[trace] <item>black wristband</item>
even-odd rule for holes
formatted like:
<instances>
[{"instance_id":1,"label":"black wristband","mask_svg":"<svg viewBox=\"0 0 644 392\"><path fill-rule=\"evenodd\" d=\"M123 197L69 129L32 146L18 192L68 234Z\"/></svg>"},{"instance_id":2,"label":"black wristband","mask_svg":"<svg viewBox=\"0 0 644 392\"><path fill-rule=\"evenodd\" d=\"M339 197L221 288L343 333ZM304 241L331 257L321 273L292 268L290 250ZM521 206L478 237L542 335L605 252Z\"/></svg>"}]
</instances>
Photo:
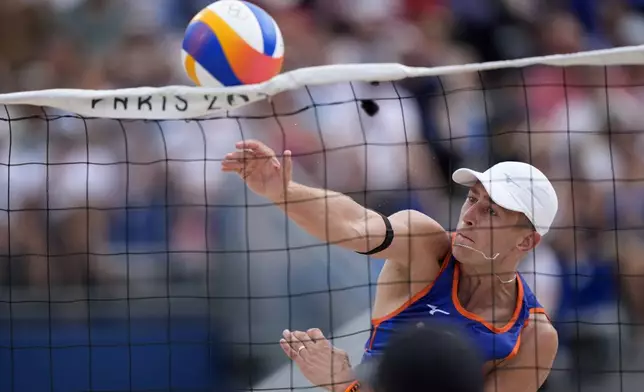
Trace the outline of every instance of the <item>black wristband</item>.
<instances>
[{"instance_id":1,"label":"black wristband","mask_svg":"<svg viewBox=\"0 0 644 392\"><path fill-rule=\"evenodd\" d=\"M394 232L389 218L379 213L379 214L383 219L386 229L385 237L382 243L377 247L369 251L365 252L355 252L364 255L370 255L378 253L386 249L390 246L393 241L394 236Z\"/></svg>"}]
</instances>

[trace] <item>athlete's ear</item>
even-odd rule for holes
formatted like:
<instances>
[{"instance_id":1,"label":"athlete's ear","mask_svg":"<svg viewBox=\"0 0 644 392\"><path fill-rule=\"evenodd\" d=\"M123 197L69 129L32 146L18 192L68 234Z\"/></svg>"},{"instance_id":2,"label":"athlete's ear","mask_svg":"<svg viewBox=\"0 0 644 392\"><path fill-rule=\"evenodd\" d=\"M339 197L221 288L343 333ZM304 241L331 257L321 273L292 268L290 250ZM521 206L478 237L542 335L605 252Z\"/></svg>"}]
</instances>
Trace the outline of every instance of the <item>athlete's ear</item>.
<instances>
[{"instance_id":1,"label":"athlete's ear","mask_svg":"<svg viewBox=\"0 0 644 392\"><path fill-rule=\"evenodd\" d=\"M541 235L535 231L531 229L523 238L517 245L518 249L524 252L528 252L535 248L539 244L541 240Z\"/></svg>"}]
</instances>

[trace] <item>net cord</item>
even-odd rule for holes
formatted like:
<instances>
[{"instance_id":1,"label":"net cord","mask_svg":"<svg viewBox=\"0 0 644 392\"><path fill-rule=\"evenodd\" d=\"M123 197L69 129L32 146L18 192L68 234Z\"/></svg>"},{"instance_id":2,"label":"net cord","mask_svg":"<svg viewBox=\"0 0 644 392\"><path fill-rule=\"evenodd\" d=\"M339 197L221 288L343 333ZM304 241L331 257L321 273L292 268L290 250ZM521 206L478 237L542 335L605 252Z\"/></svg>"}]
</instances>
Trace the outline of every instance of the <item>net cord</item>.
<instances>
[{"instance_id":1,"label":"net cord","mask_svg":"<svg viewBox=\"0 0 644 392\"><path fill-rule=\"evenodd\" d=\"M192 119L220 114L228 110L236 109L273 96L285 91L293 90L306 86L353 82L387 82L419 77L441 76L453 74L544 65L563 67L578 66L644 65L644 45L608 49L500 61L433 67L411 67L394 63L370 64L346 64L309 67L283 73L264 83L244 86L215 88L180 86L152 87L106 90L55 89L0 94L0 105L30 105L51 107L92 118L167 120Z\"/></svg>"}]
</instances>

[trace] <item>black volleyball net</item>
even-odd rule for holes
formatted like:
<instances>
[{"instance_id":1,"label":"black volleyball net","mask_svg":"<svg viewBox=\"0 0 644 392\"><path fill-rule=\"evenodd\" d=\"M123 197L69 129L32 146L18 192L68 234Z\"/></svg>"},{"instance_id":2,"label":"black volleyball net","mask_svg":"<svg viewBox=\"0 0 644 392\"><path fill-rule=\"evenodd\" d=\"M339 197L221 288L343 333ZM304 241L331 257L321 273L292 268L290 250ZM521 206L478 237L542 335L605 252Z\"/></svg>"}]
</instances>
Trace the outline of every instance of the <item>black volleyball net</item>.
<instances>
[{"instance_id":1,"label":"black volleyball net","mask_svg":"<svg viewBox=\"0 0 644 392\"><path fill-rule=\"evenodd\" d=\"M547 383L552 390L633 391L643 377L639 323L644 311L641 278L644 161L638 153L642 144L642 49L638 47L602 52L430 69L370 64L305 69L283 75L264 85L215 90L180 87L102 91L59 90L0 95L0 227L0 389L4 391L146 391L289 390L313 388L277 345L283 330L321 329L334 345L348 352L354 365L359 363L370 328L369 319L378 275L384 263L316 240L287 219L279 209L248 190L239 177L219 171L221 161L238 140L255 138L278 151L292 150L295 181L347 194L363 205L386 215L408 208L422 211L453 230L465 195L449 176L458 166L482 170L503 159L529 162L547 174L558 192L560 207L555 224L540 246L521 263L522 273L551 317L559 333L559 352Z\"/></svg>"}]
</instances>

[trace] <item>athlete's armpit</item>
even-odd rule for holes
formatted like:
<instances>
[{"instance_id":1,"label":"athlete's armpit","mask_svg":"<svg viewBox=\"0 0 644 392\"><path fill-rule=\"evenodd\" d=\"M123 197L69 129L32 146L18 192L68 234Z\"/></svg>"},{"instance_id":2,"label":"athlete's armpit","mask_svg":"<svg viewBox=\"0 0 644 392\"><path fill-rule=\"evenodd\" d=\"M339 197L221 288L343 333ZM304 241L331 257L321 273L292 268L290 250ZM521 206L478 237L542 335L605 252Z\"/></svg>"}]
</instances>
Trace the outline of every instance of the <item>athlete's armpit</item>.
<instances>
[{"instance_id":1,"label":"athlete's armpit","mask_svg":"<svg viewBox=\"0 0 644 392\"><path fill-rule=\"evenodd\" d=\"M521 334L521 345L518 353L515 357L499 366L486 377L485 392L537 392L539 388L545 381L549 374L558 349L558 336L556 331L545 314L534 314Z\"/></svg>"}]
</instances>

